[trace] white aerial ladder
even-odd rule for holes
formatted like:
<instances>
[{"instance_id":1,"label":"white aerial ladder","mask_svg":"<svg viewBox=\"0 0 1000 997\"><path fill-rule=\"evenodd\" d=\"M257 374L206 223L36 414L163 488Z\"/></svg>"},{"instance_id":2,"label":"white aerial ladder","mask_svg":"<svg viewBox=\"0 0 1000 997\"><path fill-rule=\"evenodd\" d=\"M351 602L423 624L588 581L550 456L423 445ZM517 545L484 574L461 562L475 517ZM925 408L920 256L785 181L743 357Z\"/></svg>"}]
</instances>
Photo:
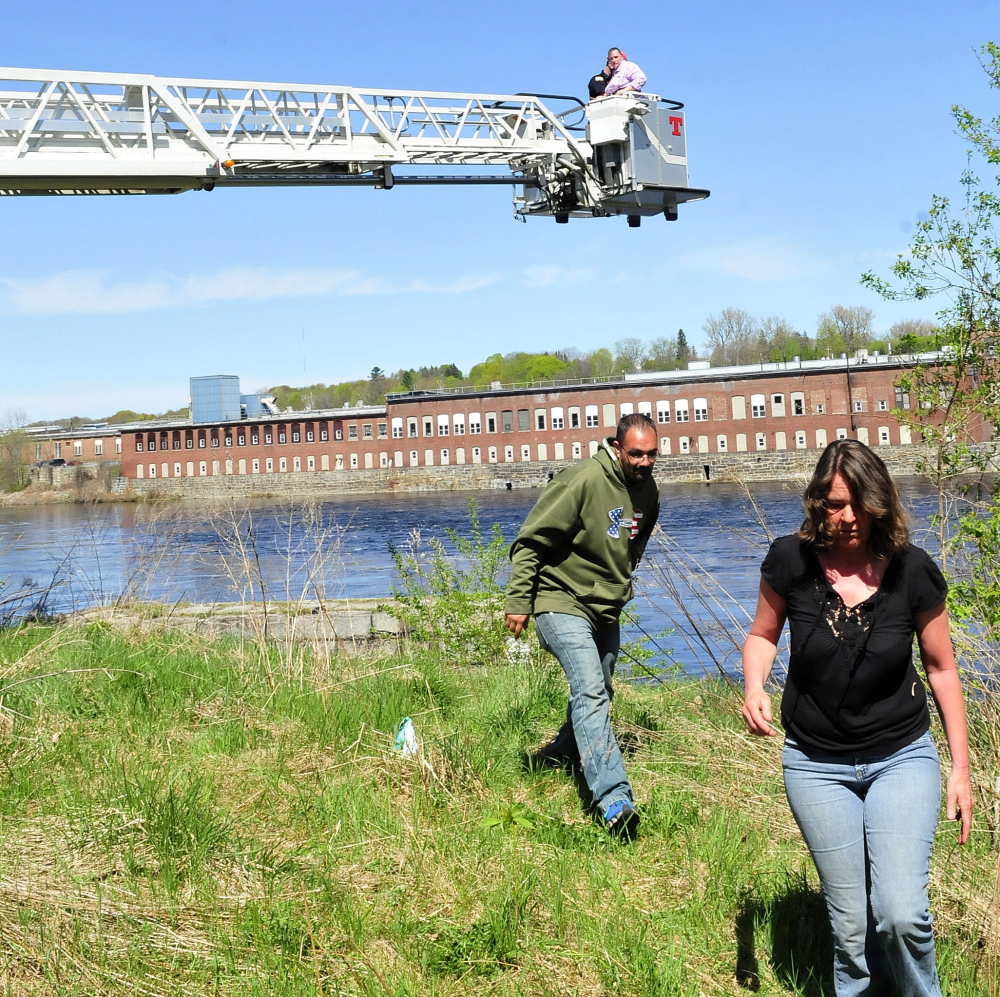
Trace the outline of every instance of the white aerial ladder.
<instances>
[{"instance_id":1,"label":"white aerial ladder","mask_svg":"<svg viewBox=\"0 0 1000 997\"><path fill-rule=\"evenodd\" d=\"M680 103L644 93L602 98L586 103L571 97L370 90L347 87L180 79L141 75L0 68L0 194L53 194L172 193L228 187L302 185L367 185L385 189L404 184L514 184L514 214L553 216L560 223L571 217L627 216L631 226L638 226L641 216L663 213L668 220L676 220L678 204L707 197L710 191L688 187L684 112ZM503 167L502 175L485 171Z\"/></svg>"}]
</instances>

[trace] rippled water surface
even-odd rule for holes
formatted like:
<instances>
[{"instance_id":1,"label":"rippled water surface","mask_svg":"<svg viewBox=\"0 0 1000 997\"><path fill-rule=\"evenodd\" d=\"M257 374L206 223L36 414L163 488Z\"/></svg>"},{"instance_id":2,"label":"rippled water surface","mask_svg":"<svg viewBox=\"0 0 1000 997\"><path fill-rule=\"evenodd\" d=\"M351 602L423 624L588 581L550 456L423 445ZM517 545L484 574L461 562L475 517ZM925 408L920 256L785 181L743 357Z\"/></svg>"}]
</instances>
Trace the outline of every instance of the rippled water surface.
<instances>
[{"instance_id":1,"label":"rippled water surface","mask_svg":"<svg viewBox=\"0 0 1000 997\"><path fill-rule=\"evenodd\" d=\"M127 591L153 602L211 602L238 599L245 580L234 546L259 568L273 597L294 596L317 583L327 597L384 597L398 584L388 545L402 547L414 540L447 539L448 528L468 535L468 494L340 496L309 506L269 501L254 502L249 516L205 511L204 507L179 503L153 510L149 505L0 507L0 579L7 579L7 592L27 582L52 586L48 604L57 611L106 602ZM747 494L737 485L711 484L663 486L660 525L675 552L669 556L658 547L639 570L635 605L641 628L652 635L673 624L676 633L664 640L688 669L705 657L699 643L699 620L710 627L719 610L706 608L699 572L690 564L677 566L678 551L691 558L728 596L716 595L731 613L752 612L766 536ZM799 485L754 484L753 500L776 536L793 531L801 520ZM511 541L539 492L474 492L483 526L498 523L505 537ZM919 543L933 504L929 485L911 480L902 484L903 499L913 518L915 541ZM663 585L668 575L678 587L679 607Z\"/></svg>"}]
</instances>

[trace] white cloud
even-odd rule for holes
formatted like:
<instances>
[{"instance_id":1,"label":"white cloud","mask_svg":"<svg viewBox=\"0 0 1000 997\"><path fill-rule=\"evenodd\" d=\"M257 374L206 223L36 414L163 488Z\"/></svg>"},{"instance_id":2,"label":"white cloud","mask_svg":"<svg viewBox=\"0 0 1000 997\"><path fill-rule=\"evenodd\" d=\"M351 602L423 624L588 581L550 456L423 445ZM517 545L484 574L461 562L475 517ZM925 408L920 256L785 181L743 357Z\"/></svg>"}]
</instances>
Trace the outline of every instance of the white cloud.
<instances>
[{"instance_id":1,"label":"white cloud","mask_svg":"<svg viewBox=\"0 0 1000 997\"><path fill-rule=\"evenodd\" d=\"M758 282L777 282L802 278L828 272L834 268L834 262L813 257L801 249L788 244L777 238L765 238L754 240L748 240L691 251L681 256L680 263L689 270L713 273L720 273Z\"/></svg>"},{"instance_id":2,"label":"white cloud","mask_svg":"<svg viewBox=\"0 0 1000 997\"><path fill-rule=\"evenodd\" d=\"M527 286L539 288L548 287L558 284L565 285L575 285L592 279L598 272L595 267L570 268L554 265L535 265L523 269L524 282Z\"/></svg>"},{"instance_id":3,"label":"white cloud","mask_svg":"<svg viewBox=\"0 0 1000 997\"><path fill-rule=\"evenodd\" d=\"M99 314L139 312L203 306L226 301L254 301L290 297L385 295L410 293L459 294L487 287L503 278L498 273L472 273L447 282L431 282L419 278L399 285L355 270L307 268L281 270L271 267L236 267L205 274L182 276L164 274L139 281L115 281L110 271L77 269L26 280L0 278L0 312L22 315Z\"/></svg>"},{"instance_id":4,"label":"white cloud","mask_svg":"<svg viewBox=\"0 0 1000 997\"><path fill-rule=\"evenodd\" d=\"M403 292L457 294L480 289L492 285L502 279L502 275L495 273L479 273L464 276L454 281L441 283L429 282L419 278L414 280L399 290Z\"/></svg>"}]
</instances>

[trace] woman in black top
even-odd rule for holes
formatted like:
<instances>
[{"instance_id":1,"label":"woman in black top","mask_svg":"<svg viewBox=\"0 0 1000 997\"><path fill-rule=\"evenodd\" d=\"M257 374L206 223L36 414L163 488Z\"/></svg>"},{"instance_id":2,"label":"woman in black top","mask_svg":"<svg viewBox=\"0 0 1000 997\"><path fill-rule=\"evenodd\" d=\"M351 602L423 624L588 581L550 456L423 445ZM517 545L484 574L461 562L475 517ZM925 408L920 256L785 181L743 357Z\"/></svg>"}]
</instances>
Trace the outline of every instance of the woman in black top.
<instances>
[{"instance_id":1,"label":"woman in black top","mask_svg":"<svg viewBox=\"0 0 1000 997\"><path fill-rule=\"evenodd\" d=\"M834 973L837 997L880 997L891 992L890 979L904 997L940 997L927 892L930 852L940 805L940 768L930 732L925 688L912 663L912 637L917 636L922 664L945 729L952 764L946 790L947 818L960 821L959 842L968 840L972 812L966 719L945 606L947 583L927 553L909 544L906 522L894 484L881 458L859 441L838 440L825 449L803 498L805 521L797 534L774 541L763 563L757 611L742 654L746 689L743 715L751 734L775 736L770 700L764 688L786 618L790 627L790 661L782 705L784 778L790 805L818 869L834 936Z\"/></svg>"}]
</instances>

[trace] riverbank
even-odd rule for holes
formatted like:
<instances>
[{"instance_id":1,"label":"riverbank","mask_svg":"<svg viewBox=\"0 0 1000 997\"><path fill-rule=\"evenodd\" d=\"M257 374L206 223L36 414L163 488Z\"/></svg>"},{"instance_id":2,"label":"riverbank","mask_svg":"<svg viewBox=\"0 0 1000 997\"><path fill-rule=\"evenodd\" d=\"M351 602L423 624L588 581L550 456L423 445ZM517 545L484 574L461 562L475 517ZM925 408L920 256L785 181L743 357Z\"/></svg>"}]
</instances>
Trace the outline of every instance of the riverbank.
<instances>
[{"instance_id":1,"label":"riverbank","mask_svg":"<svg viewBox=\"0 0 1000 997\"><path fill-rule=\"evenodd\" d=\"M14 492L0 493L0 507L21 507L59 505L106 504L137 502L143 499L138 493L132 494L110 492L99 486L92 487L82 491L72 486L56 489L29 485L26 489Z\"/></svg>"},{"instance_id":2,"label":"riverbank","mask_svg":"<svg viewBox=\"0 0 1000 997\"><path fill-rule=\"evenodd\" d=\"M76 484L67 472L65 484L53 490L40 481L19 492L0 496L0 505L15 505L184 499L198 501L271 498L305 500L345 495L541 489L555 473L575 461L550 461L473 464L426 467L355 469L351 470L168 477L152 479L111 478L105 488L96 479ZM661 485L703 483L763 483L807 481L822 451L804 449L662 456L656 466L656 479ZM878 451L895 477L915 476L931 455L925 446L879 446ZM76 468L58 469L73 472Z\"/></svg>"},{"instance_id":3,"label":"riverbank","mask_svg":"<svg viewBox=\"0 0 1000 997\"><path fill-rule=\"evenodd\" d=\"M0 633L3 686L0 803L0 983L11 993L149 994L300 995L658 995L818 994L829 977L830 950L815 875L782 796L778 739L750 739L738 721L736 693L710 681L620 687L614 720L644 809L640 838L630 845L615 844L586 816L573 780L564 772L530 766L525 757L558 727L564 711L564 681L546 655L503 665L470 666L456 653L401 652L348 658L318 652L262 655L258 645L181 633L118 633L99 623L84 627L31 627ZM969 848L953 849L954 828L942 827L931 875L943 979L950 997L980 997L996 986L989 962L997 913L989 839L981 824ZM393 747L397 724L406 715L414 721L420 752L404 758Z\"/></svg>"}]
</instances>

